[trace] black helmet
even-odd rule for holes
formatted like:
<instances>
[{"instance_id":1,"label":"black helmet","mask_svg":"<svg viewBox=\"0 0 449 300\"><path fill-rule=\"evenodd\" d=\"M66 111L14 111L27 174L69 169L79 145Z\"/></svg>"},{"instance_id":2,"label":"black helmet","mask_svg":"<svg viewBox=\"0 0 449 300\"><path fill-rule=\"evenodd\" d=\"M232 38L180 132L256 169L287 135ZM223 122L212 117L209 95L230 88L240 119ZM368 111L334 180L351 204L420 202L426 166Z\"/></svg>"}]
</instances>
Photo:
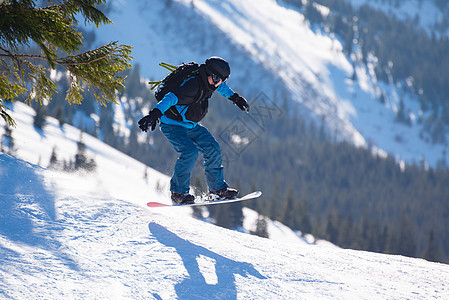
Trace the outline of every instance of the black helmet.
<instances>
[{"instance_id":1,"label":"black helmet","mask_svg":"<svg viewBox=\"0 0 449 300\"><path fill-rule=\"evenodd\" d=\"M214 74L217 75L224 81L229 77L230 73L230 67L228 63L222 58L215 56L208 58L205 63L206 65L206 70L209 76Z\"/></svg>"}]
</instances>

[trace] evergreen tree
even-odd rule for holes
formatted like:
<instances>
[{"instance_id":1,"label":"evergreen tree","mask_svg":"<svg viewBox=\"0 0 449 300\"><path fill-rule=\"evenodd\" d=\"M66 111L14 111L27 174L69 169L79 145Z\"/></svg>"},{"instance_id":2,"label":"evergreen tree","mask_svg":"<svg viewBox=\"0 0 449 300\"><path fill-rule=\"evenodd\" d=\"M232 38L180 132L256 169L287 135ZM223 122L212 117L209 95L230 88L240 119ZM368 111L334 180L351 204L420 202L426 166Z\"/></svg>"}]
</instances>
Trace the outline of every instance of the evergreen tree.
<instances>
[{"instance_id":1,"label":"evergreen tree","mask_svg":"<svg viewBox=\"0 0 449 300\"><path fill-rule=\"evenodd\" d=\"M156 191L159 193L163 193L165 190L165 185L160 182L160 180L157 180L156 185Z\"/></svg>"},{"instance_id":2,"label":"evergreen tree","mask_svg":"<svg viewBox=\"0 0 449 300\"><path fill-rule=\"evenodd\" d=\"M233 228L232 228L231 219L231 215L229 207L230 204L223 204L219 205L215 205L215 207L209 209L210 215L214 218L215 222L214 223L215 225L230 229L235 229Z\"/></svg>"},{"instance_id":3,"label":"evergreen tree","mask_svg":"<svg viewBox=\"0 0 449 300\"><path fill-rule=\"evenodd\" d=\"M243 209L243 203L241 202L231 203L229 210L230 208L230 228L234 229L238 228L243 227L243 223L244 217L242 209Z\"/></svg>"},{"instance_id":4,"label":"evergreen tree","mask_svg":"<svg viewBox=\"0 0 449 300\"><path fill-rule=\"evenodd\" d=\"M433 229L429 232L427 246L422 255L423 258L430 261L434 261L436 262L441 261L441 259L438 246L437 247L436 242Z\"/></svg>"},{"instance_id":5,"label":"evergreen tree","mask_svg":"<svg viewBox=\"0 0 449 300\"><path fill-rule=\"evenodd\" d=\"M144 171L143 179L146 181L148 180L148 167L145 166Z\"/></svg>"},{"instance_id":6,"label":"evergreen tree","mask_svg":"<svg viewBox=\"0 0 449 300\"><path fill-rule=\"evenodd\" d=\"M146 92L144 83L143 85L142 83L140 73L140 65L136 64L130 72L126 79L126 89L124 92L124 94L128 99L133 98L140 97L144 96L145 92ZM144 93L143 95L141 94Z\"/></svg>"},{"instance_id":7,"label":"evergreen tree","mask_svg":"<svg viewBox=\"0 0 449 300\"><path fill-rule=\"evenodd\" d=\"M399 248L397 253L403 255L411 257L415 256L416 252L416 247L415 234L412 223L409 219L402 215L401 220L399 236Z\"/></svg>"},{"instance_id":8,"label":"evergreen tree","mask_svg":"<svg viewBox=\"0 0 449 300\"><path fill-rule=\"evenodd\" d=\"M292 189L288 189L286 199L282 205L281 211L280 212L279 221L285 225L290 227L291 229L298 230L302 230L300 227L300 218L298 215L299 211L296 207L296 203L294 198Z\"/></svg>"},{"instance_id":9,"label":"evergreen tree","mask_svg":"<svg viewBox=\"0 0 449 300\"><path fill-rule=\"evenodd\" d=\"M139 151L138 143L137 138L138 130L137 126L137 122L133 122L130 129L130 133L128 138L127 149L126 153L131 156Z\"/></svg>"},{"instance_id":10,"label":"evergreen tree","mask_svg":"<svg viewBox=\"0 0 449 300\"><path fill-rule=\"evenodd\" d=\"M387 247L388 233L388 229L387 225L384 225L381 233L379 245L379 252L384 253L386 252Z\"/></svg>"},{"instance_id":11,"label":"evergreen tree","mask_svg":"<svg viewBox=\"0 0 449 300\"><path fill-rule=\"evenodd\" d=\"M243 203L241 202L237 202L229 205L230 215L230 228L234 229L238 228L243 227L243 222L244 218L243 211ZM240 182L240 180L238 179L234 181L234 185L233 186L239 190L241 195L243 194Z\"/></svg>"},{"instance_id":12,"label":"evergreen tree","mask_svg":"<svg viewBox=\"0 0 449 300\"><path fill-rule=\"evenodd\" d=\"M96 163L93 159L89 159L86 155L86 146L83 141L82 138L82 134L81 132L80 139L77 143L77 152L75 156L75 159L73 167L75 171L78 170L85 170L90 172L95 170L96 168Z\"/></svg>"},{"instance_id":13,"label":"evergreen tree","mask_svg":"<svg viewBox=\"0 0 449 300\"><path fill-rule=\"evenodd\" d=\"M409 117L405 107L404 100L401 98L399 103L398 110L396 114L396 122L398 122L411 126L411 122L410 117Z\"/></svg>"},{"instance_id":14,"label":"evergreen tree","mask_svg":"<svg viewBox=\"0 0 449 300\"><path fill-rule=\"evenodd\" d=\"M261 215L259 215L256 224L256 229L255 231L251 231L250 234L256 235L260 237L269 238L269 236L267 228L267 222L265 217Z\"/></svg>"},{"instance_id":15,"label":"evergreen tree","mask_svg":"<svg viewBox=\"0 0 449 300\"><path fill-rule=\"evenodd\" d=\"M308 209L308 206L306 197L302 197L299 203L298 209L299 219L299 225L298 225L300 230L303 234L312 232L312 226L310 216Z\"/></svg>"},{"instance_id":16,"label":"evergreen tree","mask_svg":"<svg viewBox=\"0 0 449 300\"><path fill-rule=\"evenodd\" d=\"M117 144L116 141L115 133L113 128L114 116L114 111L112 107L110 106L106 106L108 107L100 107L100 120L99 124L100 134L100 139L101 139L106 143L112 146L114 146Z\"/></svg>"},{"instance_id":17,"label":"evergreen tree","mask_svg":"<svg viewBox=\"0 0 449 300\"><path fill-rule=\"evenodd\" d=\"M399 253L400 245L399 237L397 232L397 228L396 224L393 224L389 229L387 240L386 249L386 253L392 254L396 254Z\"/></svg>"},{"instance_id":18,"label":"evergreen tree","mask_svg":"<svg viewBox=\"0 0 449 300\"><path fill-rule=\"evenodd\" d=\"M56 151L56 147L53 147L52 151L48 168L51 169L58 169L59 167L59 163L57 157Z\"/></svg>"},{"instance_id":19,"label":"evergreen tree","mask_svg":"<svg viewBox=\"0 0 449 300\"><path fill-rule=\"evenodd\" d=\"M85 87L93 91L94 97L103 105L111 101L115 102L115 92L124 88L124 79L119 73L131 67L130 62L131 47L113 42L95 49L81 53L77 53L83 45L83 37L77 28L79 16L83 17L87 23L93 23L97 25L112 23L97 7L106 0L81 0L77 1L63 0L57 3L28 0L17 1L13 0L0 1L0 15L3 19L0 23L0 54L2 69L0 73L0 115L9 125L15 125L14 121L7 112L3 102L8 99L13 99L28 92L27 101L35 100L39 102L51 99L51 95L56 91L55 83L47 74L58 65L70 73L70 83L66 98L69 103L81 103L83 98L81 94ZM41 50L40 54L30 53L26 51L33 43ZM48 67L36 63L37 59L47 63ZM68 55L60 57L60 53Z\"/></svg>"},{"instance_id":20,"label":"evergreen tree","mask_svg":"<svg viewBox=\"0 0 449 300\"><path fill-rule=\"evenodd\" d=\"M338 245L345 248L359 249L363 249L363 247L360 240L360 235L358 230L359 226L355 226L355 225L351 217L350 216L344 219L343 219L341 224L340 225L339 229L341 233L339 236L339 240L337 244Z\"/></svg>"},{"instance_id":21,"label":"evergreen tree","mask_svg":"<svg viewBox=\"0 0 449 300\"><path fill-rule=\"evenodd\" d=\"M314 3L315 5L314 1L310 0L308 0L304 10L304 16L313 23L319 23L323 20L323 16L322 15L315 6Z\"/></svg>"},{"instance_id":22,"label":"evergreen tree","mask_svg":"<svg viewBox=\"0 0 449 300\"><path fill-rule=\"evenodd\" d=\"M66 122L65 118L65 114L64 107L62 105L58 105L55 110L55 117L58 121L60 126L62 127Z\"/></svg>"},{"instance_id":23,"label":"evergreen tree","mask_svg":"<svg viewBox=\"0 0 449 300\"><path fill-rule=\"evenodd\" d=\"M10 126L6 125L4 127L4 132L3 136L1 140L1 144L0 151L9 154L14 155L16 151L14 138L12 134L12 129Z\"/></svg>"},{"instance_id":24,"label":"evergreen tree","mask_svg":"<svg viewBox=\"0 0 449 300\"><path fill-rule=\"evenodd\" d=\"M339 235L339 229L337 223L337 215L334 211L329 211L327 216L326 233L326 237L330 242L334 243L338 243Z\"/></svg>"},{"instance_id":25,"label":"evergreen tree","mask_svg":"<svg viewBox=\"0 0 449 300\"><path fill-rule=\"evenodd\" d=\"M37 128L41 130L43 130L45 123L45 119L47 115L47 110L45 106L36 105L35 108L35 115L33 121L33 125Z\"/></svg>"}]
</instances>

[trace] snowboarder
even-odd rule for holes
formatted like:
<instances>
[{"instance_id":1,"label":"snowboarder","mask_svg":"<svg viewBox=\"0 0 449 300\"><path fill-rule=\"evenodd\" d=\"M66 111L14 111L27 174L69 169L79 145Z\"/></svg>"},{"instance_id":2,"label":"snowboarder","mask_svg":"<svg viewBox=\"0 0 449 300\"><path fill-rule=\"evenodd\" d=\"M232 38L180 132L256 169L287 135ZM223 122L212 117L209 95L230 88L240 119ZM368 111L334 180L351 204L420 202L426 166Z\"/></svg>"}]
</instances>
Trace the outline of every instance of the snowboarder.
<instances>
[{"instance_id":1,"label":"snowboarder","mask_svg":"<svg viewBox=\"0 0 449 300\"><path fill-rule=\"evenodd\" d=\"M208 110L208 101L215 90L230 100L243 111L249 112L249 105L246 99L237 94L225 83L230 75L230 68L228 62L221 58L215 56L207 59L204 64L199 65L198 71L168 92L152 110L138 122L141 130L147 132L150 127L153 131L160 120L161 131L179 154L170 183L171 199L174 204L194 204L194 196L189 193L190 185L190 175L198 156L198 152L202 153L204 160L205 173L211 199L223 198L230 199L238 196L238 190L229 187L224 179L221 152L220 146L207 128L198 123L203 119Z\"/></svg>"}]
</instances>

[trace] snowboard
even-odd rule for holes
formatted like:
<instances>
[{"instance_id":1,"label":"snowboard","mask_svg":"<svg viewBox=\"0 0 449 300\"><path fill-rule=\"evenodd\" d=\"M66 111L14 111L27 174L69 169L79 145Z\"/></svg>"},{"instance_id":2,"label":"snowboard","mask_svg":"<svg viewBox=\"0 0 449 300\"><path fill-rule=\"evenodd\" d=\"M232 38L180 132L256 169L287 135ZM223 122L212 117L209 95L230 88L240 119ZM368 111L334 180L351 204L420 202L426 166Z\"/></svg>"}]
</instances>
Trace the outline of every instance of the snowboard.
<instances>
[{"instance_id":1,"label":"snowboard","mask_svg":"<svg viewBox=\"0 0 449 300\"><path fill-rule=\"evenodd\" d=\"M251 193L241 197L229 199L220 199L212 201L207 201L196 202L192 204L176 204L178 205L172 204L166 204L158 202L148 202L147 205L148 206L153 208L158 207L182 207L201 206L219 204L236 202L248 200L257 198L261 196L262 192L261 191L258 191Z\"/></svg>"}]
</instances>

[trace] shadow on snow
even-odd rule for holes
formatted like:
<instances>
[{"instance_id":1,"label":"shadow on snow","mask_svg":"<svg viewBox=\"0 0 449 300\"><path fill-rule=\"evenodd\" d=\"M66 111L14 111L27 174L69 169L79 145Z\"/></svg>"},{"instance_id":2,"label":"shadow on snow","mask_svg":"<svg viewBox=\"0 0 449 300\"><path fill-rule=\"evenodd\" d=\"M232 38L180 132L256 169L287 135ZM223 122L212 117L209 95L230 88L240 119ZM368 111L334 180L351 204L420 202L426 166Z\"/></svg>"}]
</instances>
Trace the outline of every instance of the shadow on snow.
<instances>
[{"instance_id":1,"label":"shadow on snow","mask_svg":"<svg viewBox=\"0 0 449 300\"><path fill-rule=\"evenodd\" d=\"M179 299L237 299L237 293L234 275L249 276L253 276L259 279L267 279L262 275L249 263L235 261L222 256L203 247L199 246L179 237L162 226L153 222L149 226L150 231L157 240L162 244L166 246L175 248L177 252L180 256L189 275L189 277L176 284L175 289ZM215 268L217 279L217 284L208 284L200 270L197 259L201 256L209 258L215 261ZM157 299L159 295L154 295Z\"/></svg>"},{"instance_id":2,"label":"shadow on snow","mask_svg":"<svg viewBox=\"0 0 449 300\"><path fill-rule=\"evenodd\" d=\"M0 154L0 233L10 241L17 244L22 244L47 250L60 259L66 265L75 270L78 270L76 263L66 254L58 249L61 245L55 236L57 232L63 229L56 219L55 200L54 195L46 189L43 181L43 177L36 172L40 167L5 154ZM0 246L0 266L4 266L9 262L16 260L21 255L10 249Z\"/></svg>"}]
</instances>

